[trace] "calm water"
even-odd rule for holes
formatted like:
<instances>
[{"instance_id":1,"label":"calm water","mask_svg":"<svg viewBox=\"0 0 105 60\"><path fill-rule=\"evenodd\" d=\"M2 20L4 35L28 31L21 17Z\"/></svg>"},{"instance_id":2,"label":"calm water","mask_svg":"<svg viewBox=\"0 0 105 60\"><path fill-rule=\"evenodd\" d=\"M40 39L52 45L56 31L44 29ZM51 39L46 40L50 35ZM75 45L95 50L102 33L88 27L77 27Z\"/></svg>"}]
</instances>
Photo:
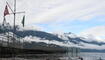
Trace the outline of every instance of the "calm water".
<instances>
[{"instance_id":1,"label":"calm water","mask_svg":"<svg viewBox=\"0 0 105 60\"><path fill-rule=\"evenodd\" d=\"M4 58L0 59L1 60L60 60L58 59L64 60L71 60L71 59L69 59L68 55L66 54L51 54L53 55L49 54L51 55L47 54L42 54L44 55L37 54L39 55L27 55L26 57L22 58L17 57L15 58ZM105 60L105 53L89 53L91 52L87 53L86 51L86 53L82 53L78 54L82 57L83 57L84 60L99 60L100 56L103 60ZM80 60L76 58L78 57L74 58L73 57L72 60Z\"/></svg>"},{"instance_id":2,"label":"calm water","mask_svg":"<svg viewBox=\"0 0 105 60\"><path fill-rule=\"evenodd\" d=\"M90 53L86 52L88 53L80 53L80 56L82 56L84 60L99 60L100 56L103 60L105 60L105 53L92 53L88 52Z\"/></svg>"}]
</instances>

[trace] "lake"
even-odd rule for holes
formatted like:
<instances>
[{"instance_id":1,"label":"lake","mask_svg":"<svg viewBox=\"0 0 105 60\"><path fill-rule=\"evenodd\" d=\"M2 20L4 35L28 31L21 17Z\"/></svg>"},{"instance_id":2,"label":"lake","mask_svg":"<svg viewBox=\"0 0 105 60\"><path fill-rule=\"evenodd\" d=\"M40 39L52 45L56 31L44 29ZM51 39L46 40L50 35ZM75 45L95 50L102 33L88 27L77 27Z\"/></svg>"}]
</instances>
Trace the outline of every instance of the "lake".
<instances>
[{"instance_id":1,"label":"lake","mask_svg":"<svg viewBox=\"0 0 105 60\"><path fill-rule=\"evenodd\" d=\"M92 53L88 52L84 52L86 53L80 53L80 56L82 56L84 60L99 60L100 56L103 60L105 60L105 53L96 53L90 52Z\"/></svg>"},{"instance_id":2,"label":"lake","mask_svg":"<svg viewBox=\"0 0 105 60\"><path fill-rule=\"evenodd\" d=\"M36 54L31 55L33 54L25 55L24 54L24 58L19 58L21 57L17 56L14 58L1 58L0 60L60 60L58 59L64 60L72 60L70 59L74 60L78 60L80 59L76 59L79 57L73 58L71 58L69 59L69 53L67 54L40 54L34 55ZM105 60L105 53L93 53L87 52L83 52L79 54L82 58L83 57L84 60L99 60L100 56L103 60Z\"/></svg>"}]
</instances>

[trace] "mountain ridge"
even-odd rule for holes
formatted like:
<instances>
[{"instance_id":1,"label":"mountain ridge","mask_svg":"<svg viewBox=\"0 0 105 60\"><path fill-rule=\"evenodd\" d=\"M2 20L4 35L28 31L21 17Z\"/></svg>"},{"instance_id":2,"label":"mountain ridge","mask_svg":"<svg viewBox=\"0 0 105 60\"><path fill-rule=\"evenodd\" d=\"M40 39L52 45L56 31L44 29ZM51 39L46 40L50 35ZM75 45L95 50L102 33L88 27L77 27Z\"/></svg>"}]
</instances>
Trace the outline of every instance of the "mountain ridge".
<instances>
[{"instance_id":1,"label":"mountain ridge","mask_svg":"<svg viewBox=\"0 0 105 60\"><path fill-rule=\"evenodd\" d=\"M15 34L20 36L21 37L23 38L21 39L25 39L27 37L28 42L29 41L33 40L31 41L38 42L43 42L47 44L53 44L62 46L73 47L71 46L76 47L78 47L82 49L84 50L82 51L86 50L90 51L89 50L91 51L92 49L93 51L100 50L105 51L105 49L104 48L98 49L101 47L104 47L105 43L104 42L92 41L87 41L85 40L89 40L84 37L81 37L74 34L70 32L68 33L57 34L44 32L45 31L31 30L23 30L22 32L21 28L18 27L20 26L16 26L16 30ZM5 26L5 28L2 27L4 26L0 26L0 34L7 32L13 32L13 29L11 27ZM97 48L98 46L99 48Z\"/></svg>"}]
</instances>

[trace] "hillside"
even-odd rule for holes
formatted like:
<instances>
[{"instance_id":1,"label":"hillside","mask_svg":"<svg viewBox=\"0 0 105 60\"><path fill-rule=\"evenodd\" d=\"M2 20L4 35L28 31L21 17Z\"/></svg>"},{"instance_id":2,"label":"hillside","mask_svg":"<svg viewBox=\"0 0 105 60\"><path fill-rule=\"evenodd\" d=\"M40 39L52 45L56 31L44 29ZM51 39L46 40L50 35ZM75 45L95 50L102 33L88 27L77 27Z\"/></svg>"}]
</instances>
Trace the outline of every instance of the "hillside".
<instances>
[{"instance_id":1,"label":"hillside","mask_svg":"<svg viewBox=\"0 0 105 60\"><path fill-rule=\"evenodd\" d=\"M105 51L105 47L104 49L105 45L105 42L100 42L96 40L91 40L87 38L80 36L78 36L70 32L68 33L61 33L63 34L55 33L48 33L43 31L37 30L32 30L28 29L30 30L26 29L27 30L20 28L22 27L16 26L16 30L15 35L16 35L20 37L23 39L27 42L28 42L29 45L23 46L29 48L29 47L33 47L32 48L37 45L47 46L58 47L78 47L82 49L82 51L97 51L102 50L100 51ZM0 34L7 33L5 32L9 32L13 33L13 30L11 26L5 26L5 29L1 24L0 29Z\"/></svg>"}]
</instances>

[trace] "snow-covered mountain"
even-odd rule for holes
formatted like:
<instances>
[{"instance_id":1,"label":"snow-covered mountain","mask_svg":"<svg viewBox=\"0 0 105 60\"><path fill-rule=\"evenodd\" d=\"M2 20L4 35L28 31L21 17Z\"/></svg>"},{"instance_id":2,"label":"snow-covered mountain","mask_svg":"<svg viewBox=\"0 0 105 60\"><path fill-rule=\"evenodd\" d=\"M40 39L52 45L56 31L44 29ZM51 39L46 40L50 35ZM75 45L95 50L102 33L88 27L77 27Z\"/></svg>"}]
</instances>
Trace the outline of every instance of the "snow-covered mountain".
<instances>
[{"instance_id":1,"label":"snow-covered mountain","mask_svg":"<svg viewBox=\"0 0 105 60\"><path fill-rule=\"evenodd\" d=\"M75 44L77 46L83 49L83 52L85 49L86 51L90 49L92 49L90 51L94 51L94 50L97 51L97 50L105 50L104 46L105 47L105 42L102 42L102 41L98 41L94 39L93 38L91 39L87 37L87 38L82 36L79 36L74 34L70 32L69 33L63 33L62 34L60 33L60 34L56 34L54 33L57 36L60 38L69 42L69 43L72 43ZM87 50L86 49L87 49Z\"/></svg>"},{"instance_id":2,"label":"snow-covered mountain","mask_svg":"<svg viewBox=\"0 0 105 60\"><path fill-rule=\"evenodd\" d=\"M18 26L16 26L16 30L15 35L19 36L20 37L26 41L30 43L34 42L35 44L39 43L45 45L46 46L50 45L51 46L55 46L70 47L78 47L84 49L90 49L101 50L105 50L105 47L104 49L105 45L105 42L100 42L94 39L94 40L87 37L88 38L80 36L79 36L72 33L71 32L67 33L60 33L62 34L56 33L48 33L43 31L30 29L25 29ZM8 26L4 26L6 27L4 29L2 25L0 25L0 35L7 32L11 32L11 35L13 31L12 27Z\"/></svg>"}]
</instances>

